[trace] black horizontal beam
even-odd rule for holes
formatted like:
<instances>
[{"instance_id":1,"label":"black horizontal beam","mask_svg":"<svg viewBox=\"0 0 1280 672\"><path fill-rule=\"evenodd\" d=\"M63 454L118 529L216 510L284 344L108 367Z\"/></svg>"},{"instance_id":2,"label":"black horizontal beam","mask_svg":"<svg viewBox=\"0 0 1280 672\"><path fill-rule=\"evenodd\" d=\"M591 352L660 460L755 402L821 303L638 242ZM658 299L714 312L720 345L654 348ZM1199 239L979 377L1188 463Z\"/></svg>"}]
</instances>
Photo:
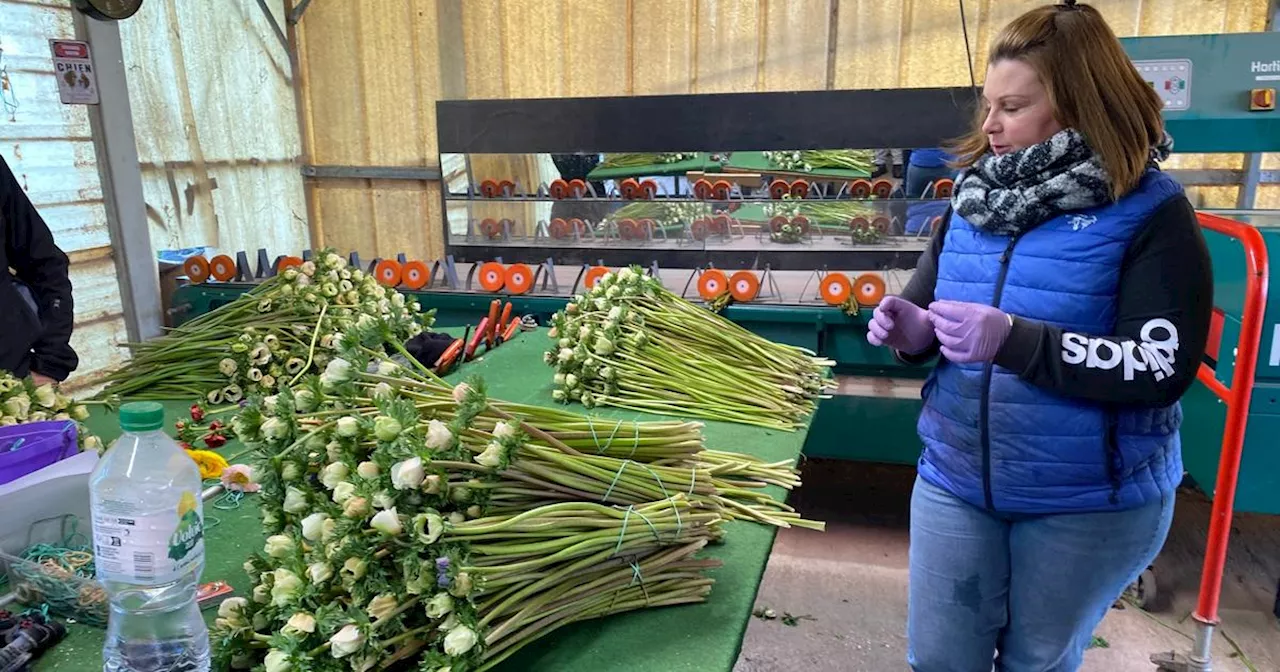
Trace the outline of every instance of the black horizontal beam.
<instances>
[{"instance_id":1,"label":"black horizontal beam","mask_svg":"<svg viewBox=\"0 0 1280 672\"><path fill-rule=\"evenodd\" d=\"M503 100L446 100L437 102L438 143L441 153L499 153L646 152L935 147L966 132L972 123L973 89L955 88L821 91Z\"/></svg>"}]
</instances>

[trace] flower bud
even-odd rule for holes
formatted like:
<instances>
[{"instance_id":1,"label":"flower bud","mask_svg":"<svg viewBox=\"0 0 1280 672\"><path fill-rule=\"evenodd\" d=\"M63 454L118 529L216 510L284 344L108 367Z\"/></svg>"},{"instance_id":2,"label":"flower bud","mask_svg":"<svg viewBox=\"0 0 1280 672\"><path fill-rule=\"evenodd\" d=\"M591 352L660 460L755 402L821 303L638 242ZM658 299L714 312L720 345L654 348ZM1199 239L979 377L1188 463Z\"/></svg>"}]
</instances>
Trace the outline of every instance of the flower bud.
<instances>
[{"instance_id":1,"label":"flower bud","mask_svg":"<svg viewBox=\"0 0 1280 672\"><path fill-rule=\"evenodd\" d=\"M302 535L307 541L317 542L321 540L322 536L324 523L331 519L324 513L317 512L309 515L301 521Z\"/></svg>"},{"instance_id":2,"label":"flower bud","mask_svg":"<svg viewBox=\"0 0 1280 672\"><path fill-rule=\"evenodd\" d=\"M357 473L361 478L368 479L376 479L380 472L380 469L376 462L368 461L363 461L357 467Z\"/></svg>"},{"instance_id":3,"label":"flower bud","mask_svg":"<svg viewBox=\"0 0 1280 672\"><path fill-rule=\"evenodd\" d=\"M396 508L394 507L381 511L373 517L370 523L370 527L389 537L397 536L402 532L402 528Z\"/></svg>"},{"instance_id":4,"label":"flower bud","mask_svg":"<svg viewBox=\"0 0 1280 672\"><path fill-rule=\"evenodd\" d=\"M379 441L387 442L394 441L400 434L402 430L402 426L400 422L394 418L389 416L378 416L374 422L374 431L375 435Z\"/></svg>"},{"instance_id":5,"label":"flower bud","mask_svg":"<svg viewBox=\"0 0 1280 672\"><path fill-rule=\"evenodd\" d=\"M280 559L286 558L294 552L295 546L294 541L289 537L285 535L273 535L267 538L264 550L265 554L273 558Z\"/></svg>"},{"instance_id":6,"label":"flower bud","mask_svg":"<svg viewBox=\"0 0 1280 672\"><path fill-rule=\"evenodd\" d=\"M348 518L357 519L363 518L369 514L370 510L370 504L366 498L362 497L354 497L343 503L343 515Z\"/></svg>"},{"instance_id":7,"label":"flower bud","mask_svg":"<svg viewBox=\"0 0 1280 672\"><path fill-rule=\"evenodd\" d=\"M339 436L349 438L357 436L359 432L359 423L356 417L345 416L337 420L336 425L336 431Z\"/></svg>"}]
</instances>

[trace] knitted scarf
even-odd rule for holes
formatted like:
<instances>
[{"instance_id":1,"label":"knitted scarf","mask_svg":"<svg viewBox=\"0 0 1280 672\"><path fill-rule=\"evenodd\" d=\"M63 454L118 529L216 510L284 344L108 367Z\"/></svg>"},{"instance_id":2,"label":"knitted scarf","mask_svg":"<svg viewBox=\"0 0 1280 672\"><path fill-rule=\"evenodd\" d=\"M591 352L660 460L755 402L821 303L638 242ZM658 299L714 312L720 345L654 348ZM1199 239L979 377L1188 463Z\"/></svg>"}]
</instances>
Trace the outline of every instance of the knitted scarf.
<instances>
[{"instance_id":1,"label":"knitted scarf","mask_svg":"<svg viewBox=\"0 0 1280 672\"><path fill-rule=\"evenodd\" d=\"M1079 132L1073 129L1064 129L1041 143L1004 155L987 154L958 175L952 201L953 209L975 227L994 234L1017 235L1063 213L1099 206L1110 201L1110 179L1102 163ZM1167 158L1173 141L1166 133L1160 144L1152 148L1150 158L1152 165Z\"/></svg>"}]
</instances>

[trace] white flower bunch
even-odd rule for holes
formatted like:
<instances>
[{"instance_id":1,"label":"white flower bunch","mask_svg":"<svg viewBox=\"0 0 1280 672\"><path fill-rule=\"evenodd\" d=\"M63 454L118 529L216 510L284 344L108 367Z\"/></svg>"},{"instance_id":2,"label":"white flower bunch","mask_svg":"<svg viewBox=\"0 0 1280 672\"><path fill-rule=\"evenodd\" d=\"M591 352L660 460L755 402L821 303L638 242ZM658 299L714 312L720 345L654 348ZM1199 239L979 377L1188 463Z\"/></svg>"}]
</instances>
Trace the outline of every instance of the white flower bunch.
<instances>
[{"instance_id":1,"label":"white flower bunch","mask_svg":"<svg viewBox=\"0 0 1280 672\"><path fill-rule=\"evenodd\" d=\"M66 396L51 384L37 386L29 379L19 379L4 371L0 371L0 427L14 426L29 423L56 421L75 422L77 431L77 442L81 450L104 451L104 446L100 439L88 433L84 422L91 416L88 407Z\"/></svg>"}]
</instances>

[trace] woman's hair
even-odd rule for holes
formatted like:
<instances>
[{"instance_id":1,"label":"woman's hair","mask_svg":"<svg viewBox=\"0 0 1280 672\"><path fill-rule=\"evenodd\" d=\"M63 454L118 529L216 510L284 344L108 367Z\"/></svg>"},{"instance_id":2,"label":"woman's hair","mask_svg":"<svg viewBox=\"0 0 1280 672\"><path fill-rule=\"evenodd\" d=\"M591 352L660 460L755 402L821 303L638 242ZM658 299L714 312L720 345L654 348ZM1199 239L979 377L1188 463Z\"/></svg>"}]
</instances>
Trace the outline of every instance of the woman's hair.
<instances>
[{"instance_id":1,"label":"woman's hair","mask_svg":"<svg viewBox=\"0 0 1280 672\"><path fill-rule=\"evenodd\" d=\"M1164 130L1162 117L1163 103L1150 84L1140 76L1102 15L1092 6L1071 2L1035 8L1009 23L996 37L989 52L989 65L1013 58L1033 67L1046 89L1055 117L1063 127L1078 130L1099 157L1111 179L1112 197L1122 196L1136 187L1149 162L1151 148L1162 141ZM958 166L968 167L990 151L989 141L982 128L987 103L979 102L976 127L954 146Z\"/></svg>"}]
</instances>

